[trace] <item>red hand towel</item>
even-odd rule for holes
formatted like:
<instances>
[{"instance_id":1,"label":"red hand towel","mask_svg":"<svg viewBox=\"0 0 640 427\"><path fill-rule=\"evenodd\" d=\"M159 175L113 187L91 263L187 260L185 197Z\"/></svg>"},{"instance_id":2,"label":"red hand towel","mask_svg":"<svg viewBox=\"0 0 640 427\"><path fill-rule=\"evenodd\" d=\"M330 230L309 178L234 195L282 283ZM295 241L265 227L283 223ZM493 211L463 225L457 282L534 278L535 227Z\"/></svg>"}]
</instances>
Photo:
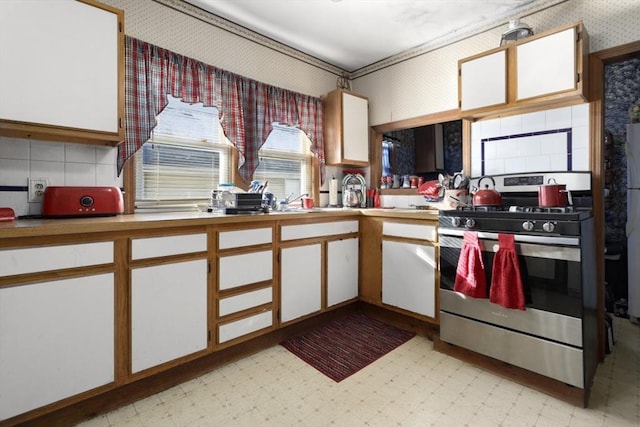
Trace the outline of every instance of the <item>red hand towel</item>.
<instances>
[{"instance_id":1,"label":"red hand towel","mask_svg":"<svg viewBox=\"0 0 640 427\"><path fill-rule=\"evenodd\" d=\"M516 253L514 235L510 234L498 234L499 248L494 258L490 294L490 301L506 308L525 310L525 300L518 258Z\"/></svg>"},{"instance_id":2,"label":"red hand towel","mask_svg":"<svg viewBox=\"0 0 640 427\"><path fill-rule=\"evenodd\" d=\"M474 298L487 298L485 271L484 264L481 255L482 250L476 232L465 231L463 243L457 266L455 283L454 284L454 290Z\"/></svg>"}]
</instances>

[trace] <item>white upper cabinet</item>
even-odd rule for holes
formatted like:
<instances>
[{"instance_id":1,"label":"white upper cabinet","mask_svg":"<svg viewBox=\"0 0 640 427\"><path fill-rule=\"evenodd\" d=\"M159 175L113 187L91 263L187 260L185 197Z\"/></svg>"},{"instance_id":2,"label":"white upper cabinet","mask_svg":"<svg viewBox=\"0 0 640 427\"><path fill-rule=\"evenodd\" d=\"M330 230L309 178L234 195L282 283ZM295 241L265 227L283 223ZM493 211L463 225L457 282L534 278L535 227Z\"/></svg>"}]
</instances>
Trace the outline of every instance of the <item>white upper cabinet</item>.
<instances>
[{"instance_id":1,"label":"white upper cabinet","mask_svg":"<svg viewBox=\"0 0 640 427\"><path fill-rule=\"evenodd\" d=\"M575 90L579 77L576 68L576 27L571 28L527 43L520 44L516 47L517 81L517 99L521 100L564 91Z\"/></svg>"},{"instance_id":2,"label":"white upper cabinet","mask_svg":"<svg viewBox=\"0 0 640 427\"><path fill-rule=\"evenodd\" d=\"M369 161L369 137L368 114L368 99L354 93L339 89L323 96L324 137L326 164L335 165L367 166Z\"/></svg>"},{"instance_id":3,"label":"white upper cabinet","mask_svg":"<svg viewBox=\"0 0 640 427\"><path fill-rule=\"evenodd\" d=\"M15 137L115 145L124 140L124 15L122 11L91 0L84 1L62 0L53 1L43 0L3 0L0 5L0 89L3 98L0 104L0 134Z\"/></svg>"},{"instance_id":4,"label":"white upper cabinet","mask_svg":"<svg viewBox=\"0 0 640 427\"><path fill-rule=\"evenodd\" d=\"M555 104L569 105L588 101L588 65L589 43L588 35L581 22L555 29L470 57L458 61L459 71L459 104L462 118L479 118L509 112L530 111L532 107L550 108Z\"/></svg>"},{"instance_id":5,"label":"white upper cabinet","mask_svg":"<svg viewBox=\"0 0 640 427\"><path fill-rule=\"evenodd\" d=\"M467 61L460 64L460 73L464 77L460 79L461 89L461 106L462 110L469 110L484 107L506 104L507 100L506 73L507 62L505 49L500 51L478 57Z\"/></svg>"}]
</instances>

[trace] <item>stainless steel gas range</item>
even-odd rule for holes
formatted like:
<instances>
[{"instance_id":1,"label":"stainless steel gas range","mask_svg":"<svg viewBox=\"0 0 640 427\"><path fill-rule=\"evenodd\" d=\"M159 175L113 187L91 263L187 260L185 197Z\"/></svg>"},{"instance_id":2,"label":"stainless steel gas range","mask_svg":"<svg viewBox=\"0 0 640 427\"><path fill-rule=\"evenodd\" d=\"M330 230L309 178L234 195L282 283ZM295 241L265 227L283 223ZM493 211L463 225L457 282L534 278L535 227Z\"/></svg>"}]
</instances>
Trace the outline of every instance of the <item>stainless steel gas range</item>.
<instances>
[{"instance_id":1,"label":"stainless steel gas range","mask_svg":"<svg viewBox=\"0 0 640 427\"><path fill-rule=\"evenodd\" d=\"M597 363L597 290L595 275L595 234L592 214L591 173L571 172L547 172L494 176L496 189L502 196L503 205L490 207L466 207L440 212L439 226L440 262L440 340L474 351L582 389L590 387ZM512 234L514 238L525 303L525 310L506 308L485 298L475 298L453 290L466 231L478 237L480 245L488 296L492 280L492 266L497 253L499 234ZM538 187L550 179L565 184L572 194L573 206L542 208L537 205ZM478 185L472 179L471 186Z\"/></svg>"}]
</instances>

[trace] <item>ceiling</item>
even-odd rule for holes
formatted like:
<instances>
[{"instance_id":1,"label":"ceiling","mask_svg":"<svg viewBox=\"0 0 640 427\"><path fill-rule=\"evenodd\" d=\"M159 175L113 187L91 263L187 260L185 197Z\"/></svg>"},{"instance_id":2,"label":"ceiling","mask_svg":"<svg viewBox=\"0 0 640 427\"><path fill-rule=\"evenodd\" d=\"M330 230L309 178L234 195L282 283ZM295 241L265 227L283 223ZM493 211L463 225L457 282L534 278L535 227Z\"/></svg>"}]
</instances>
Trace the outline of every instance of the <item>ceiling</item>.
<instances>
[{"instance_id":1,"label":"ceiling","mask_svg":"<svg viewBox=\"0 0 640 427\"><path fill-rule=\"evenodd\" d=\"M186 2L283 44L305 53L348 72L352 72L408 50L425 45L443 45L501 25L508 30L508 19L515 17L520 18L560 0L545 0L185 0Z\"/></svg>"}]
</instances>

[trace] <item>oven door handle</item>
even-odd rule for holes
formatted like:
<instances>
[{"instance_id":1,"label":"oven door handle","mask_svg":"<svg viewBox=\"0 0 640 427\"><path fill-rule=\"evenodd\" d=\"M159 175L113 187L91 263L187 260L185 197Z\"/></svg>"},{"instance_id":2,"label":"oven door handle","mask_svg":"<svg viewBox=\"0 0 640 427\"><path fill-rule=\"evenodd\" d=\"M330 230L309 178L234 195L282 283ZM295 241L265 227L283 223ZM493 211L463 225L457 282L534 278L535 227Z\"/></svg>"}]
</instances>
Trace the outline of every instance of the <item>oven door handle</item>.
<instances>
[{"instance_id":1,"label":"oven door handle","mask_svg":"<svg viewBox=\"0 0 640 427\"><path fill-rule=\"evenodd\" d=\"M513 233L509 233L514 235L515 242L522 243L532 243L556 245L574 246L578 247L580 243L580 237L568 237L546 236L532 235ZM440 228L438 230L438 234L444 236L452 236L463 237L465 231L470 231L468 230L446 229ZM498 240L498 233L482 232L477 232L477 233L479 239L493 240Z\"/></svg>"}]
</instances>

